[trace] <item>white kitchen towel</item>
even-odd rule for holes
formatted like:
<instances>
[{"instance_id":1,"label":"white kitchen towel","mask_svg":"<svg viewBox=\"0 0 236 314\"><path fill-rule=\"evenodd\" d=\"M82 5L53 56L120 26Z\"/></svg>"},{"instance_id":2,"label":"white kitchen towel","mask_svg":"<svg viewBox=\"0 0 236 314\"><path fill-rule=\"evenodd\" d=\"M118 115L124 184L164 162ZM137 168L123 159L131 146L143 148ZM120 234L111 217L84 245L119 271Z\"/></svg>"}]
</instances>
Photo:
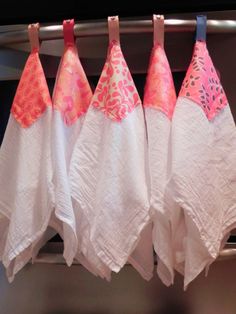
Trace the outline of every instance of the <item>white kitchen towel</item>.
<instances>
[{"instance_id":1,"label":"white kitchen towel","mask_svg":"<svg viewBox=\"0 0 236 314\"><path fill-rule=\"evenodd\" d=\"M142 105L120 47L118 29L118 19L114 17L109 19L109 28L110 42L107 59L89 108L87 112L81 132L73 152L70 169L71 190L72 196L80 211L81 219L85 219L89 224L87 229L82 236L83 242L82 251L86 257L86 243L90 239L98 257L113 271L118 272L127 261L139 241L141 232L150 223L149 210L149 202L147 180L147 152L146 133Z\"/></svg>"},{"instance_id":2,"label":"white kitchen towel","mask_svg":"<svg viewBox=\"0 0 236 314\"><path fill-rule=\"evenodd\" d=\"M38 241L45 231L49 221L54 198L53 193L52 181L50 141L51 111L51 101L45 77L39 57L38 24L29 26L29 34L31 45L31 51L22 74L12 106L9 120L0 152L0 209L1 213L5 218L1 219L1 239L4 240L1 244L1 255L4 266L6 267L9 280L13 280L14 276L31 258L34 245Z\"/></svg>"},{"instance_id":3,"label":"white kitchen towel","mask_svg":"<svg viewBox=\"0 0 236 314\"><path fill-rule=\"evenodd\" d=\"M92 266L80 252L80 243L77 235L81 232L82 227L80 221L79 213L72 202L68 173L71 157L76 140L78 139L85 115L92 97L92 91L78 56L74 35L74 20L66 20L63 22L64 42L65 44L64 51L58 71L53 94L53 106L52 135L51 144L53 167L53 180L55 192L55 213L52 217L50 224L61 236L64 242L64 257L68 265L72 264L74 258L78 259L89 271L96 275L99 275L103 277L110 278L110 270L98 259L91 246L86 247L92 256L94 254L94 262Z\"/></svg>"},{"instance_id":4,"label":"white kitchen towel","mask_svg":"<svg viewBox=\"0 0 236 314\"><path fill-rule=\"evenodd\" d=\"M180 245L175 257L177 263L182 264L179 269L183 272L185 288L202 270L216 259L231 229L235 227L236 221L236 132L235 125L226 96L209 54L205 41L196 40L192 60L183 83L177 102L172 122L172 172L169 187L173 194L176 204L176 212L182 211L184 217L185 231L182 227L182 246L177 231L173 231L173 239L176 235L177 240Z\"/></svg>"},{"instance_id":5,"label":"white kitchen towel","mask_svg":"<svg viewBox=\"0 0 236 314\"><path fill-rule=\"evenodd\" d=\"M170 217L168 205L168 201L166 195L166 187L170 173L171 156L170 155L170 143L171 121L176 101L176 95L171 70L163 47L164 41L164 17L153 15L154 37L154 45L152 50L146 83L144 97L144 103L146 123L147 127L148 141L149 168L151 183L150 204L151 214L153 222L153 242L155 251L158 257L158 261L157 272L162 281L168 286L173 283L174 277L174 269L172 251L172 242Z\"/></svg>"}]
</instances>

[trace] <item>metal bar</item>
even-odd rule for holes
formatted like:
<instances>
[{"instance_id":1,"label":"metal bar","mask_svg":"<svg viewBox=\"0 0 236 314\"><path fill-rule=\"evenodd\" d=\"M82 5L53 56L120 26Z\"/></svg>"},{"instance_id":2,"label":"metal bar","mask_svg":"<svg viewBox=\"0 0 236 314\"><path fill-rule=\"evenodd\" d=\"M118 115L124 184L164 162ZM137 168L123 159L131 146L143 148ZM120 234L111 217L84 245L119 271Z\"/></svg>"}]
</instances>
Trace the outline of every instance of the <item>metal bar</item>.
<instances>
[{"instance_id":1,"label":"metal bar","mask_svg":"<svg viewBox=\"0 0 236 314\"><path fill-rule=\"evenodd\" d=\"M108 34L107 22L96 21L98 22L92 22L80 23L75 25L75 37L81 37L102 36ZM152 24L151 20L129 20L125 21L120 21L120 34L146 33L150 33L153 31ZM169 19L165 19L165 32L191 32L195 31L196 24L196 20ZM207 20L207 33L236 33L236 20ZM0 33L0 46L10 44L22 43L28 41L28 33L26 28L25 30L15 31ZM62 25L54 25L50 26L42 26L40 29L40 41L48 40L52 40L59 39L63 38Z\"/></svg>"},{"instance_id":2,"label":"metal bar","mask_svg":"<svg viewBox=\"0 0 236 314\"><path fill-rule=\"evenodd\" d=\"M54 253L41 253L35 258L33 263L42 264L53 264L66 265L66 262L62 254ZM227 249L227 248L221 251L217 260L221 260L219 261L231 259L236 259L236 250L235 248L231 248ZM80 263L78 261L74 260L73 265L80 265Z\"/></svg>"},{"instance_id":3,"label":"metal bar","mask_svg":"<svg viewBox=\"0 0 236 314\"><path fill-rule=\"evenodd\" d=\"M226 248L221 251L219 256L218 259L221 260L235 259L236 257L236 249L234 248Z\"/></svg>"}]
</instances>

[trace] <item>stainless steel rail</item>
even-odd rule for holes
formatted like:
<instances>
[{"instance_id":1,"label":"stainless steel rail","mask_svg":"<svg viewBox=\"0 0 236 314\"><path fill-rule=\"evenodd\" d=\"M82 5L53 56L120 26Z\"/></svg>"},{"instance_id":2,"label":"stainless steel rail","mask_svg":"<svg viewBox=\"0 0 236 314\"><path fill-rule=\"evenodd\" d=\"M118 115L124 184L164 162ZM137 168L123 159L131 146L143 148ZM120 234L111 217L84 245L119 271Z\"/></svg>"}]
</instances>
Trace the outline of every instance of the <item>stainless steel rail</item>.
<instances>
[{"instance_id":1,"label":"stainless steel rail","mask_svg":"<svg viewBox=\"0 0 236 314\"><path fill-rule=\"evenodd\" d=\"M65 259L64 259L62 254L56 253L40 253L36 259L35 257L34 263L40 264L38 263L45 264L55 264L66 265ZM221 251L217 260L221 260L219 261L231 259L236 259L236 248L226 248ZM79 262L75 260L73 263L73 265L80 265L80 263Z\"/></svg>"},{"instance_id":2,"label":"stainless steel rail","mask_svg":"<svg viewBox=\"0 0 236 314\"><path fill-rule=\"evenodd\" d=\"M82 22L75 25L75 37L86 37L108 35L107 21L94 21L92 22ZM153 31L152 24L152 20L128 20L124 21L120 20L120 34L145 33L150 33ZM195 31L196 24L196 20L170 19L165 19L165 32L191 32ZM214 20L212 19L207 21L207 33L236 33L236 20ZM28 41L28 33L26 28L25 30L13 31L6 32L0 33L0 46L11 44L22 43ZM40 41L48 40L52 40L64 38L63 37L62 25L53 25L49 26L42 26L40 29Z\"/></svg>"}]
</instances>

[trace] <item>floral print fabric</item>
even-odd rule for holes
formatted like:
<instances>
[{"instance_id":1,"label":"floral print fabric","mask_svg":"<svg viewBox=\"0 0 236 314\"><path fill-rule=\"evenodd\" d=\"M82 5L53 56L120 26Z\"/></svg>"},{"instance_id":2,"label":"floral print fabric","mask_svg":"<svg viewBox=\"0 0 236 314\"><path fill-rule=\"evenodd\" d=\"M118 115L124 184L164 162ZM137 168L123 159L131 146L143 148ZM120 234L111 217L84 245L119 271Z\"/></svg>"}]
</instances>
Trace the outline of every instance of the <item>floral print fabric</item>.
<instances>
[{"instance_id":1,"label":"floral print fabric","mask_svg":"<svg viewBox=\"0 0 236 314\"><path fill-rule=\"evenodd\" d=\"M127 65L124 59L120 46L117 42L113 41L110 45L108 52L108 56L99 81L92 101L92 105L103 112L106 116L112 120L116 121L120 121L126 117L128 113L132 112L135 107L142 103L137 91L134 85L134 83Z\"/></svg>"},{"instance_id":2,"label":"floral print fabric","mask_svg":"<svg viewBox=\"0 0 236 314\"><path fill-rule=\"evenodd\" d=\"M208 119L211 120L215 117L218 112L225 107L228 103L227 99L219 78L215 69L208 51L205 42L197 41L195 45L194 51L191 63L189 67L180 92L179 96L186 97L197 103L204 111Z\"/></svg>"}]
</instances>

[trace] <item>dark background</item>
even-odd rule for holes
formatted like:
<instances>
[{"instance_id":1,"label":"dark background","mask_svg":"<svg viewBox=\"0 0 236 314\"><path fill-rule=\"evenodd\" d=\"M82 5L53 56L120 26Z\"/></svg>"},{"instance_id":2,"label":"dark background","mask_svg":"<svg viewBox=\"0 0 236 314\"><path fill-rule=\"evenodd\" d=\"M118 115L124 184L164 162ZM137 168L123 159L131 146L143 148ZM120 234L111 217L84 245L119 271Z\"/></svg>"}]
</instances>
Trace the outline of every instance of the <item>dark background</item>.
<instances>
[{"instance_id":1,"label":"dark background","mask_svg":"<svg viewBox=\"0 0 236 314\"><path fill-rule=\"evenodd\" d=\"M41 23L50 22L54 22L73 17L78 20L107 18L105 17L118 14L120 17L143 16L151 15L156 12L164 14L171 13L197 12L206 11L231 10L236 9L236 0L191 0L187 1L175 0L160 0L152 1L148 0L142 1L116 1L112 0L108 1L86 1L82 0L56 1L44 0L34 1L24 0L16 1L10 0L8 1L2 0L0 8L0 25L8 24L29 23L33 21L40 21Z\"/></svg>"}]
</instances>

